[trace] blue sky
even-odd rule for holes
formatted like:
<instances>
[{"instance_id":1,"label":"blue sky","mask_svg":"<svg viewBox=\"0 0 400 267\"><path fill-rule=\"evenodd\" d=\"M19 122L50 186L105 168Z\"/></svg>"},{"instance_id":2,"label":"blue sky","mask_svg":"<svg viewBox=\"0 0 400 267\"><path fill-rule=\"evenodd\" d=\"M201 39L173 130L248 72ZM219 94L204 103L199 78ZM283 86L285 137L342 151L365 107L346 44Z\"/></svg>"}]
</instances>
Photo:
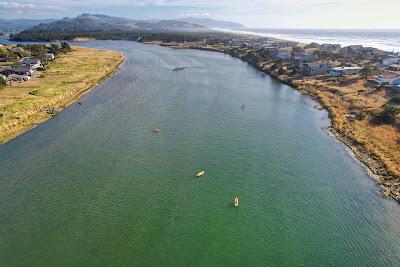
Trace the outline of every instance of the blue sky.
<instances>
[{"instance_id":1,"label":"blue sky","mask_svg":"<svg viewBox=\"0 0 400 267\"><path fill-rule=\"evenodd\" d=\"M4 1L0 0L0 18L60 18L66 16L74 16L84 13L98 13L137 19L171 19L192 16L236 21L250 27L274 28L278 27L287 28L395 28L400 29L400 0L266 0L153 0L116 0L110 1L94 0L18 0Z\"/></svg>"}]
</instances>

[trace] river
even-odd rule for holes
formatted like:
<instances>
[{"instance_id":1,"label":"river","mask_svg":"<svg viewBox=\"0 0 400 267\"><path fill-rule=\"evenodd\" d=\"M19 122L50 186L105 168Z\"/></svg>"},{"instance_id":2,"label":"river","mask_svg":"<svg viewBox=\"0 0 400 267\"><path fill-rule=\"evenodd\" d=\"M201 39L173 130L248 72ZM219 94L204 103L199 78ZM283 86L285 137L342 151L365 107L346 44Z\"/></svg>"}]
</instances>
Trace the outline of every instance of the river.
<instances>
[{"instance_id":1,"label":"river","mask_svg":"<svg viewBox=\"0 0 400 267\"><path fill-rule=\"evenodd\" d=\"M71 106L52 119L8 143L0 146L0 266L7 266L228 266L303 265L398 266L400 262L400 209L397 203L380 197L378 188L365 169L346 149L323 129L330 124L327 113L313 108L315 104L310 98L278 82L238 59L220 53L191 50L177 50L125 41L98 41L79 44L88 46L121 51L126 57L121 70L82 98L81 103ZM189 68L176 72L171 71L176 64L185 64ZM237 195L240 199L240 207L233 208L230 201ZM195 173L205 169L205 176L196 179ZM151 132L156 126L162 131L158 134Z\"/></svg>"}]
</instances>

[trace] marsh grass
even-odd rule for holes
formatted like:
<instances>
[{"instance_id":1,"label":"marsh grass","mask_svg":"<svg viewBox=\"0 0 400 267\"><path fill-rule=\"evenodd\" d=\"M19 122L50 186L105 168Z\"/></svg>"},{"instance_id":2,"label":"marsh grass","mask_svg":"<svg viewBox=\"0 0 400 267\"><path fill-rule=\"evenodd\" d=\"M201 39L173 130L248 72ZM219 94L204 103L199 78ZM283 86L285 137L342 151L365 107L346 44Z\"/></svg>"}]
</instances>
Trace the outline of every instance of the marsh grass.
<instances>
[{"instance_id":1,"label":"marsh grass","mask_svg":"<svg viewBox=\"0 0 400 267\"><path fill-rule=\"evenodd\" d=\"M107 51L91 48L74 47L72 52L61 56L54 61L49 63L48 68L38 77L24 83L9 85L0 90L0 112L2 115L0 118L0 143L5 142L40 123L52 117L57 112L79 99L83 94L114 72L123 60L122 54L111 51Z\"/></svg>"}]
</instances>

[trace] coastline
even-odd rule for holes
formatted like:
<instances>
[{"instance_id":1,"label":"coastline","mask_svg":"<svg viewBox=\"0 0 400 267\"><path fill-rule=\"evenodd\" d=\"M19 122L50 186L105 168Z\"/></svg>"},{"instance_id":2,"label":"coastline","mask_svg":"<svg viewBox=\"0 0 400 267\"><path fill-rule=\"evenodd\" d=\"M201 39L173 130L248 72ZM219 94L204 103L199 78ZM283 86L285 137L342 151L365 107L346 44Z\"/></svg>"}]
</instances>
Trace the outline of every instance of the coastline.
<instances>
[{"instance_id":1,"label":"coastline","mask_svg":"<svg viewBox=\"0 0 400 267\"><path fill-rule=\"evenodd\" d=\"M304 86L297 82L292 81L289 77L284 77L267 68L263 68L258 64L238 55L220 49L208 47L198 47L166 46L175 49L192 49L216 52L223 53L242 60L253 66L258 70L287 85L300 92L309 96L328 112L331 123L331 125L325 129L340 142L350 149L357 159L369 170L371 178L375 181L380 188L381 195L386 198L391 198L400 203L399 177L397 177L393 174L390 171L383 160L369 151L365 145L343 131L337 123L335 119L336 114L332 106L327 100L316 92L319 88L308 85Z\"/></svg>"},{"instance_id":2,"label":"coastline","mask_svg":"<svg viewBox=\"0 0 400 267\"><path fill-rule=\"evenodd\" d=\"M121 53L113 51L109 51L91 48L77 47L74 45L72 55L68 54L62 56L50 64L50 68L43 73L45 77L43 78L36 77L30 81L21 84L13 85L9 85L5 88L1 89L2 94L7 90L18 90L23 91L22 96L18 96L22 103L12 103L4 105L0 105L0 112L2 115L0 122L0 145L4 144L29 131L44 122L50 119L66 108L78 101L78 100L116 72L125 59ZM71 69L64 68L62 64L66 64L69 60L74 61L73 66L80 65L79 73L83 72L88 73L93 73L93 70L89 70L90 64L85 69L84 64L79 64L80 60L84 61L86 59L80 57L86 53L96 54L98 59L107 56L107 66L103 71L99 71L85 77L80 77L80 81L70 81L74 78ZM45 91L44 87L55 87L51 93L44 92L42 98L37 100L32 99L32 92L41 90ZM16 118L10 117L3 118L4 110L11 108L16 113L21 111L28 114L23 117L15 114ZM48 75L52 76L52 65L56 66L53 74L62 77L55 82L48 77ZM75 86L68 86L65 90L61 89L63 85L70 83ZM12 105L20 105L18 108L12 107ZM0 100L4 96L0 94Z\"/></svg>"}]
</instances>

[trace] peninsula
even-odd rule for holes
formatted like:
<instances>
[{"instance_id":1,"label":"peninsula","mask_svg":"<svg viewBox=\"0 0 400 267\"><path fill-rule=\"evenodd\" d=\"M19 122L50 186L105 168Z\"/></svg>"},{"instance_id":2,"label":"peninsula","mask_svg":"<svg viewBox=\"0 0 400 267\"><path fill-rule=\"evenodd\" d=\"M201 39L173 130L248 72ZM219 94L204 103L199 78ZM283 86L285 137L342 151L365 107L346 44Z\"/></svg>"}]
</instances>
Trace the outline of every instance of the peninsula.
<instances>
[{"instance_id":1,"label":"peninsula","mask_svg":"<svg viewBox=\"0 0 400 267\"><path fill-rule=\"evenodd\" d=\"M3 73L10 75L0 77L3 84L0 88L0 143L6 142L42 122L56 115L56 113L74 102L100 82L116 71L119 65L124 59L123 55L117 52L101 50L92 48L72 47L70 51L58 54L54 60L50 53L44 54L49 58L41 60L33 57L29 57L24 59L8 58L1 63L0 67ZM15 53L21 55L27 55L31 53L27 47L15 46L4 46L0 48L5 53ZM10 74L10 72L18 72L18 74Z\"/></svg>"}]
</instances>

